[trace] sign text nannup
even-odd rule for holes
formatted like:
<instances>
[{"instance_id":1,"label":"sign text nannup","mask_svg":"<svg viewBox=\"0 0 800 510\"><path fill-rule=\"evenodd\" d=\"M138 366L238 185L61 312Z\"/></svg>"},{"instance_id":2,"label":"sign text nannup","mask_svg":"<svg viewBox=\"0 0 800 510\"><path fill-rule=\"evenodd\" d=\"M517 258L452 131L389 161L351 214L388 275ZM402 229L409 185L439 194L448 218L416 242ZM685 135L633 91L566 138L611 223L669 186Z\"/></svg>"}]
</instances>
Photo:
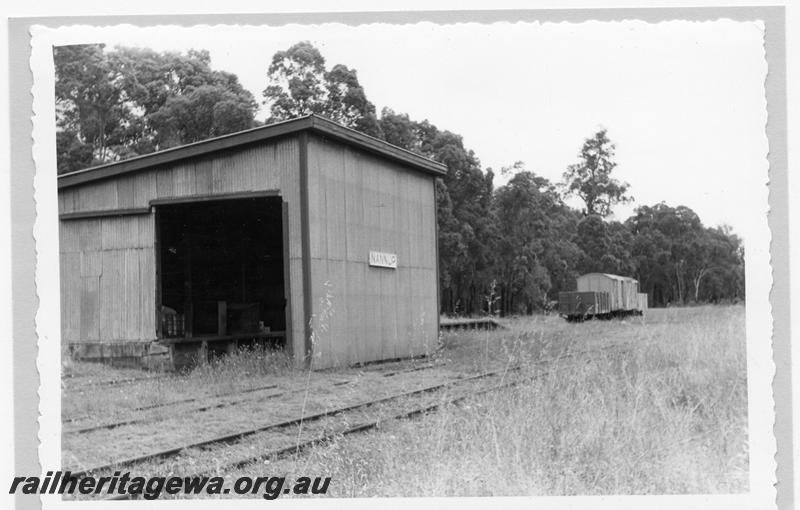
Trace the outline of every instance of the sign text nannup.
<instances>
[{"instance_id":1,"label":"sign text nannup","mask_svg":"<svg viewBox=\"0 0 800 510\"><path fill-rule=\"evenodd\" d=\"M373 251L369 251L369 266L382 267L396 269L397 267L397 256L396 254Z\"/></svg>"}]
</instances>

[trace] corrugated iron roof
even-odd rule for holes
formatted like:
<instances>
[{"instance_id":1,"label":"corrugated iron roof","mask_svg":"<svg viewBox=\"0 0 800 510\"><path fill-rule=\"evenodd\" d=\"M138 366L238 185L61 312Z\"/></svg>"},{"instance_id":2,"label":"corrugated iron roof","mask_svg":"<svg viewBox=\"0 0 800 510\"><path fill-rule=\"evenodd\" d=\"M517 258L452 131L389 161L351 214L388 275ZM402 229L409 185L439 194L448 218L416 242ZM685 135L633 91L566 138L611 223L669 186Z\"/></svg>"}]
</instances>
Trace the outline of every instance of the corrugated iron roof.
<instances>
[{"instance_id":1,"label":"corrugated iron roof","mask_svg":"<svg viewBox=\"0 0 800 510\"><path fill-rule=\"evenodd\" d=\"M636 282L637 280L631 277L627 277L608 273L593 272L595 273L589 273L582 275L577 278L593 275L601 275L614 280L630 282L632 281Z\"/></svg>"},{"instance_id":2,"label":"corrugated iron roof","mask_svg":"<svg viewBox=\"0 0 800 510\"><path fill-rule=\"evenodd\" d=\"M94 181L113 177L223 150L280 137L308 130L389 159L396 161L420 171L437 176L444 175L447 170L446 166L433 160L338 124L328 119L313 114L306 116L222 136L116 162L97 166L68 173L58 176L58 189L75 186Z\"/></svg>"}]
</instances>

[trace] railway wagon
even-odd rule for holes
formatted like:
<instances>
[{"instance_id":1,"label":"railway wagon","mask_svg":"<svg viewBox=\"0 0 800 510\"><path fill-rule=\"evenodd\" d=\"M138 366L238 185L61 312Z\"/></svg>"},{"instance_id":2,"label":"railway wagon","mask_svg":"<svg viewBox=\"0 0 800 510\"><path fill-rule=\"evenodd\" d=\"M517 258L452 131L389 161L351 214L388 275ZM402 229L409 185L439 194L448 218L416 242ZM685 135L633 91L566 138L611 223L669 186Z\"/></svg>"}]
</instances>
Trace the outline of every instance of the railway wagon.
<instances>
[{"instance_id":1,"label":"railway wagon","mask_svg":"<svg viewBox=\"0 0 800 510\"><path fill-rule=\"evenodd\" d=\"M607 292L559 292L559 310L569 310L569 315L583 317L589 315L598 315L607 314L611 312L609 296Z\"/></svg>"},{"instance_id":2,"label":"railway wagon","mask_svg":"<svg viewBox=\"0 0 800 510\"><path fill-rule=\"evenodd\" d=\"M638 293L637 296L638 300L638 304L637 311L643 314L647 311L648 307L648 293Z\"/></svg>"},{"instance_id":3,"label":"railway wagon","mask_svg":"<svg viewBox=\"0 0 800 510\"><path fill-rule=\"evenodd\" d=\"M605 273L588 273L577 278L577 291L559 293L559 314L569 320L580 320L593 317L602 318L630 315L641 315L647 310L647 294L639 292L638 279Z\"/></svg>"}]
</instances>

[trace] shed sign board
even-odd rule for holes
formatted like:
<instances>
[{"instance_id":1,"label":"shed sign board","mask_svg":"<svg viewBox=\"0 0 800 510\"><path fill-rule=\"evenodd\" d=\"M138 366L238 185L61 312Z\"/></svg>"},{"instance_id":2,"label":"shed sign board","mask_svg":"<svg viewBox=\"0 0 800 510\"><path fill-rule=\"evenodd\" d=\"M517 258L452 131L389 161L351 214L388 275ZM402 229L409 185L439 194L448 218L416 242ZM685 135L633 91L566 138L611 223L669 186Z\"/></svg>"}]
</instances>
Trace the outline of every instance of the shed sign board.
<instances>
[{"instance_id":1,"label":"shed sign board","mask_svg":"<svg viewBox=\"0 0 800 510\"><path fill-rule=\"evenodd\" d=\"M373 251L369 251L369 266L382 267L396 269L397 267L397 256L396 254Z\"/></svg>"}]
</instances>

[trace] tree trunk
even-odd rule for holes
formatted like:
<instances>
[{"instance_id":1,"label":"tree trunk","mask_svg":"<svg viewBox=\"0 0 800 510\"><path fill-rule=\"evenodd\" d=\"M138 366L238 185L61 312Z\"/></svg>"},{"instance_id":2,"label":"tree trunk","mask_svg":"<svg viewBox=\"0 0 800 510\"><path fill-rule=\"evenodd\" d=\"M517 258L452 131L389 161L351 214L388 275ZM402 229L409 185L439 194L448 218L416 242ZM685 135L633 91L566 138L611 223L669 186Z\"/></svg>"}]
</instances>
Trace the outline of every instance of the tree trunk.
<instances>
[{"instance_id":1,"label":"tree trunk","mask_svg":"<svg viewBox=\"0 0 800 510\"><path fill-rule=\"evenodd\" d=\"M676 275L676 280L677 284L676 288L677 294L677 301L682 304L684 304L684 285L682 268L684 261L680 261L675 267Z\"/></svg>"},{"instance_id":2,"label":"tree trunk","mask_svg":"<svg viewBox=\"0 0 800 510\"><path fill-rule=\"evenodd\" d=\"M703 268L698 271L697 276L693 279L694 287L694 298L695 302L699 302L699 290L702 279L708 271L708 268Z\"/></svg>"}]
</instances>

